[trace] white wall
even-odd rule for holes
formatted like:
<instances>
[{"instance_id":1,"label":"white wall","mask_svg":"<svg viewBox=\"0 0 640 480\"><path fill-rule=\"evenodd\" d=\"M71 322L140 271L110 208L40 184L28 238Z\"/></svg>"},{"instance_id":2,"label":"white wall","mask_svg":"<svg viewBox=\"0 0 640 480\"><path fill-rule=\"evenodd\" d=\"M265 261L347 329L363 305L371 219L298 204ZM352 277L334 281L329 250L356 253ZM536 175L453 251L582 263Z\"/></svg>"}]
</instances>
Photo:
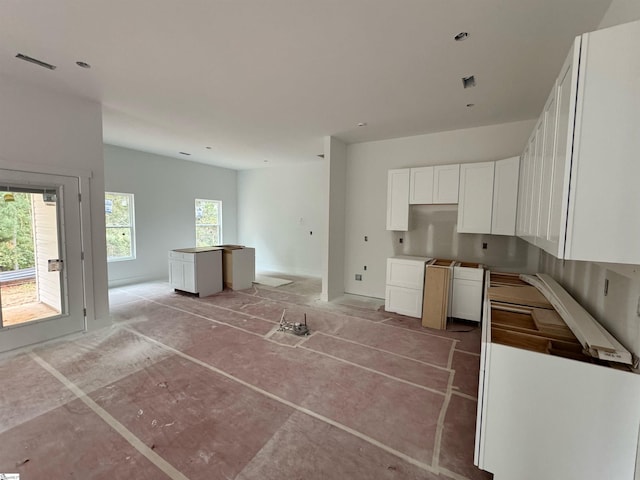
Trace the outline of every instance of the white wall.
<instances>
[{"instance_id":1,"label":"white wall","mask_svg":"<svg viewBox=\"0 0 640 480\"><path fill-rule=\"evenodd\" d=\"M195 198L222 200L222 229L224 243L237 243L237 171L156 155L111 145L104 145L105 173L105 191L134 194L135 216L136 260L109 262L109 286L152 280L168 280L168 253L170 249L195 246Z\"/></svg>"},{"instance_id":2,"label":"white wall","mask_svg":"<svg viewBox=\"0 0 640 480\"><path fill-rule=\"evenodd\" d=\"M256 248L256 270L261 271L269 271L321 277L322 271L322 240L325 232L324 215L326 209L325 192L326 172L324 161L319 161L284 167L244 170L238 172L238 235L239 243Z\"/></svg>"},{"instance_id":3,"label":"white wall","mask_svg":"<svg viewBox=\"0 0 640 480\"><path fill-rule=\"evenodd\" d=\"M612 26L637 20L640 20L640 0L613 0L613 1L609 8L603 17L598 29L606 28Z\"/></svg>"},{"instance_id":4,"label":"white wall","mask_svg":"<svg viewBox=\"0 0 640 480\"><path fill-rule=\"evenodd\" d=\"M106 255L104 219L104 170L102 152L102 116L100 104L75 96L33 87L0 75L0 160L5 168L74 176L79 171L93 173L90 182L90 191L83 194L83 208L89 208L91 221L90 232L85 238L85 261L90 263L92 269L93 291L89 291L87 325L90 330L110 324L108 302Z\"/></svg>"},{"instance_id":5,"label":"white wall","mask_svg":"<svg viewBox=\"0 0 640 480\"><path fill-rule=\"evenodd\" d=\"M477 162L501 159L520 155L529 136L534 127L534 120L505 124L349 145L347 151L346 217L345 256L345 291L351 293L383 298L385 289L386 258L400 252L408 254L421 254L427 252L429 247L421 242L418 236L410 242L414 251L408 251L398 241L400 234L386 231L386 197L388 169L444 164ZM499 251L487 263L495 267L527 268L538 262L537 251L518 240L514 240L511 247L505 239L494 241L495 249L504 248L504 256ZM455 234L470 245L464 250L473 252L476 245L482 245L481 235ZM474 258L460 258L461 260L474 261L482 260L484 255L481 250ZM508 248L517 248L518 253L509 260ZM355 273L363 274L363 281L355 281ZM411 228L416 232L421 226L413 223ZM444 222L453 226L454 222L449 219ZM441 248L437 255L446 254ZM423 212L418 215L428 215ZM369 241L364 241L366 235Z\"/></svg>"},{"instance_id":6,"label":"white wall","mask_svg":"<svg viewBox=\"0 0 640 480\"><path fill-rule=\"evenodd\" d=\"M540 270L551 275L626 347L637 355L640 355L640 280L640 265L620 265L570 261L561 261L543 252L540 261ZM599 28L605 28L640 19L640 0L614 0L604 16ZM608 295L604 295L604 281L609 280ZM624 205L620 209L612 214L624 215Z\"/></svg>"}]
</instances>

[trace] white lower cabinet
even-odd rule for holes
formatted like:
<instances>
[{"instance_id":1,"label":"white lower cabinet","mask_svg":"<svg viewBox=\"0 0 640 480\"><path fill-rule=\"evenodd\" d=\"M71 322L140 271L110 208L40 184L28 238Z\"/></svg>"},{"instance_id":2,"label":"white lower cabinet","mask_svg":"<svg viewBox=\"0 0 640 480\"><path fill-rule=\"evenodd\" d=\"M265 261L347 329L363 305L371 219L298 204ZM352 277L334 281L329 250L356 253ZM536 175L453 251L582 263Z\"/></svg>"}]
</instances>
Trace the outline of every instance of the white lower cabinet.
<instances>
[{"instance_id":1,"label":"white lower cabinet","mask_svg":"<svg viewBox=\"0 0 640 480\"><path fill-rule=\"evenodd\" d=\"M450 317L480 322L482 318L484 268L481 265L465 266L465 264L460 264L453 267L452 303Z\"/></svg>"},{"instance_id":2,"label":"white lower cabinet","mask_svg":"<svg viewBox=\"0 0 640 480\"><path fill-rule=\"evenodd\" d=\"M385 310L417 318L421 318L422 314L422 304L423 296L425 263L430 259L425 257L403 256L398 256L387 259L387 276L385 294Z\"/></svg>"},{"instance_id":3,"label":"white lower cabinet","mask_svg":"<svg viewBox=\"0 0 640 480\"><path fill-rule=\"evenodd\" d=\"M218 249L196 248L187 248L185 249L171 250L169 253L169 283L173 289L206 296L223 291L222 274L222 250Z\"/></svg>"},{"instance_id":4,"label":"white lower cabinet","mask_svg":"<svg viewBox=\"0 0 640 480\"><path fill-rule=\"evenodd\" d=\"M522 312L510 312L499 305L492 310L490 302L486 301L482 341L478 400L475 463L479 468L494 473L494 480L599 480L603 479L630 480L638 479L638 448L640 428L640 375L631 372L589 362L585 358L580 344L542 337L536 332L524 333L535 328ZM508 315L517 316L510 325Z\"/></svg>"}]
</instances>

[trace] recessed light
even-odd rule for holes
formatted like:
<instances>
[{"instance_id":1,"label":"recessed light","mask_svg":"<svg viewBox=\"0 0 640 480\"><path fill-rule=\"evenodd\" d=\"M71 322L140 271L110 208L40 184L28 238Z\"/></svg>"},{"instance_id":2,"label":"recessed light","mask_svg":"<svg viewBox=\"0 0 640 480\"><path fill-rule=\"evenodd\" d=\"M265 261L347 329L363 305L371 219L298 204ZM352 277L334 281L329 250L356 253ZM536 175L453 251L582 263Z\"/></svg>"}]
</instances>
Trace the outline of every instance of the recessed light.
<instances>
[{"instance_id":1,"label":"recessed light","mask_svg":"<svg viewBox=\"0 0 640 480\"><path fill-rule=\"evenodd\" d=\"M212 148L211 146L206 146L205 148L209 150L213 149Z\"/></svg>"},{"instance_id":2,"label":"recessed light","mask_svg":"<svg viewBox=\"0 0 640 480\"><path fill-rule=\"evenodd\" d=\"M51 70L55 70L57 67L54 65L45 62L26 55L19 53L16 56L16 58L29 62L34 64Z\"/></svg>"},{"instance_id":3,"label":"recessed light","mask_svg":"<svg viewBox=\"0 0 640 480\"><path fill-rule=\"evenodd\" d=\"M187 152L180 151L179 154L187 156L190 156L191 154Z\"/></svg>"},{"instance_id":4,"label":"recessed light","mask_svg":"<svg viewBox=\"0 0 640 480\"><path fill-rule=\"evenodd\" d=\"M363 127L367 126L367 123L365 122L361 122L356 125L359 127Z\"/></svg>"},{"instance_id":5,"label":"recessed light","mask_svg":"<svg viewBox=\"0 0 640 480\"><path fill-rule=\"evenodd\" d=\"M76 61L76 65L77 65L82 68L86 69L90 69L91 67L91 65L85 62L81 61Z\"/></svg>"},{"instance_id":6,"label":"recessed light","mask_svg":"<svg viewBox=\"0 0 640 480\"><path fill-rule=\"evenodd\" d=\"M266 159L262 161L265 163L268 163L270 161Z\"/></svg>"},{"instance_id":7,"label":"recessed light","mask_svg":"<svg viewBox=\"0 0 640 480\"><path fill-rule=\"evenodd\" d=\"M469 33L467 32L461 32L456 35L455 35L454 39L457 41L463 41L469 37Z\"/></svg>"},{"instance_id":8,"label":"recessed light","mask_svg":"<svg viewBox=\"0 0 640 480\"><path fill-rule=\"evenodd\" d=\"M465 107L472 107L476 104L471 103L469 103L465 105L467 106Z\"/></svg>"}]
</instances>

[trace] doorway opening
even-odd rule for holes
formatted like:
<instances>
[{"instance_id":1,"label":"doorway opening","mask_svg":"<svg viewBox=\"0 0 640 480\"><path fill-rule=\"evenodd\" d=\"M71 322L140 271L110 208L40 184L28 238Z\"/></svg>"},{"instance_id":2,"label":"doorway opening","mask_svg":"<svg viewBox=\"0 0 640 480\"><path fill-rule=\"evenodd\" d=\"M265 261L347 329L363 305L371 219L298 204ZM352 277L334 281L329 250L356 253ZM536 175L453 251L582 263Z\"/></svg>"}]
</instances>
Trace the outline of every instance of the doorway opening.
<instances>
[{"instance_id":1,"label":"doorway opening","mask_svg":"<svg viewBox=\"0 0 640 480\"><path fill-rule=\"evenodd\" d=\"M63 313L61 291L59 225L57 202L57 189L12 187L5 187L0 193L0 327L4 328L58 316Z\"/></svg>"}]
</instances>

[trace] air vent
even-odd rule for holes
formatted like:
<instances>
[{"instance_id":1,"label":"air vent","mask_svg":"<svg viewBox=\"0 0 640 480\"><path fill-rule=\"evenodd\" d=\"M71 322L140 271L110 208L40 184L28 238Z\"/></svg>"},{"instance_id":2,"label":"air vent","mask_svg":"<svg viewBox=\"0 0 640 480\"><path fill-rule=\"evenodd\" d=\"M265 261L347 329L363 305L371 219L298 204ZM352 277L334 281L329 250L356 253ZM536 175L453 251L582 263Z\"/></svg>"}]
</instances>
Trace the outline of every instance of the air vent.
<instances>
[{"instance_id":1,"label":"air vent","mask_svg":"<svg viewBox=\"0 0 640 480\"><path fill-rule=\"evenodd\" d=\"M472 74L471 76L465 77L462 78L463 87L466 89L467 88L475 87L476 85L475 77Z\"/></svg>"},{"instance_id":2,"label":"air vent","mask_svg":"<svg viewBox=\"0 0 640 480\"><path fill-rule=\"evenodd\" d=\"M28 56L20 53L16 54L16 58L32 63L51 70L55 70L57 67L53 65L37 59Z\"/></svg>"}]
</instances>

